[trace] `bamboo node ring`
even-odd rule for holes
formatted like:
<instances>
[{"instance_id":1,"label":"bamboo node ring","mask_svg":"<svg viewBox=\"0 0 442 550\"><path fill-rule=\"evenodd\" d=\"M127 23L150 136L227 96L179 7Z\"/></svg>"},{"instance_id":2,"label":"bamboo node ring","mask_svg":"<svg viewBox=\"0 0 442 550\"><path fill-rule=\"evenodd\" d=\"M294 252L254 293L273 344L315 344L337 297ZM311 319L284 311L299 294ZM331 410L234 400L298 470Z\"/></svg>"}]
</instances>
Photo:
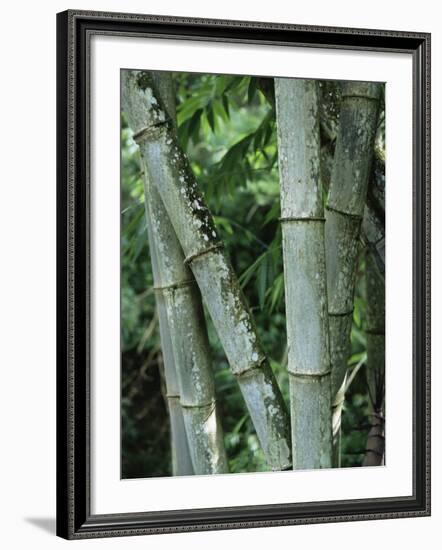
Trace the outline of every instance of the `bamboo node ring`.
<instances>
[{"instance_id":1,"label":"bamboo node ring","mask_svg":"<svg viewBox=\"0 0 442 550\"><path fill-rule=\"evenodd\" d=\"M193 405L181 403L181 407L187 409L199 409L211 407L215 407L216 405L216 401L214 398L213 400L207 403L200 404L196 405Z\"/></svg>"},{"instance_id":2,"label":"bamboo node ring","mask_svg":"<svg viewBox=\"0 0 442 550\"><path fill-rule=\"evenodd\" d=\"M195 279L189 279L178 283L173 283L169 285L161 286L157 286L153 287L153 290L157 292L163 292L176 289L194 284L195 283Z\"/></svg>"},{"instance_id":3,"label":"bamboo node ring","mask_svg":"<svg viewBox=\"0 0 442 550\"><path fill-rule=\"evenodd\" d=\"M354 309L349 310L344 312L328 312L328 315L334 317L343 317L354 314L353 313Z\"/></svg>"},{"instance_id":4,"label":"bamboo node ring","mask_svg":"<svg viewBox=\"0 0 442 550\"><path fill-rule=\"evenodd\" d=\"M283 223L294 222L325 222L325 217L279 217L278 220Z\"/></svg>"},{"instance_id":5,"label":"bamboo node ring","mask_svg":"<svg viewBox=\"0 0 442 550\"><path fill-rule=\"evenodd\" d=\"M290 376L295 378L308 379L314 379L319 380L327 376L331 375L331 369L329 369L323 372L313 373L299 372L287 371L289 375Z\"/></svg>"},{"instance_id":6,"label":"bamboo node ring","mask_svg":"<svg viewBox=\"0 0 442 550\"><path fill-rule=\"evenodd\" d=\"M334 212L343 216L355 219L356 220L361 221L363 217L362 215L352 213L341 210L338 209L327 204L325 207L328 211Z\"/></svg>"},{"instance_id":7,"label":"bamboo node ring","mask_svg":"<svg viewBox=\"0 0 442 550\"><path fill-rule=\"evenodd\" d=\"M150 137L155 130L160 127L164 126L168 124L170 119L166 118L165 120L143 127L133 134L133 139L138 145Z\"/></svg>"},{"instance_id":8,"label":"bamboo node ring","mask_svg":"<svg viewBox=\"0 0 442 550\"><path fill-rule=\"evenodd\" d=\"M205 249L195 253L188 256L184 259L184 264L188 265L189 264L194 260L198 258L215 250L223 248L223 244L221 243L217 243Z\"/></svg>"},{"instance_id":9,"label":"bamboo node ring","mask_svg":"<svg viewBox=\"0 0 442 550\"><path fill-rule=\"evenodd\" d=\"M369 335L376 336L385 336L385 330L377 329L365 329L365 331L364 332Z\"/></svg>"},{"instance_id":10,"label":"bamboo node ring","mask_svg":"<svg viewBox=\"0 0 442 550\"><path fill-rule=\"evenodd\" d=\"M378 97L374 95L362 94L358 94L354 93L346 94L345 93L341 95L342 100L343 99L350 98L360 98L375 101L379 101L379 99Z\"/></svg>"}]
</instances>

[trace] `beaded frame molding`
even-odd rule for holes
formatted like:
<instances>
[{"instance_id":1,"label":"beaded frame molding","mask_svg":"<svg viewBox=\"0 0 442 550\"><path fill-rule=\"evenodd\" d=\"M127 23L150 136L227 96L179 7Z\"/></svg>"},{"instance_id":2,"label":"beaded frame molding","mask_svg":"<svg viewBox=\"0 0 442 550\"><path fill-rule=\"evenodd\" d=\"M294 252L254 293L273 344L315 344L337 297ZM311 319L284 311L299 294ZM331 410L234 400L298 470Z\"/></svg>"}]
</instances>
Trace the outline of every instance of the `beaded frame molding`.
<instances>
[{"instance_id":1,"label":"beaded frame molding","mask_svg":"<svg viewBox=\"0 0 442 550\"><path fill-rule=\"evenodd\" d=\"M57 15L57 376L57 535L72 539L242 528L426 516L430 514L430 35L426 33L324 27L271 23L219 20L68 10ZM93 515L90 509L90 316L89 276L90 272L88 150L90 146L88 129L89 105L90 38L96 34L208 41L215 41L405 53L411 54L413 61L413 375L413 490L412 496L236 507Z\"/></svg>"}]
</instances>

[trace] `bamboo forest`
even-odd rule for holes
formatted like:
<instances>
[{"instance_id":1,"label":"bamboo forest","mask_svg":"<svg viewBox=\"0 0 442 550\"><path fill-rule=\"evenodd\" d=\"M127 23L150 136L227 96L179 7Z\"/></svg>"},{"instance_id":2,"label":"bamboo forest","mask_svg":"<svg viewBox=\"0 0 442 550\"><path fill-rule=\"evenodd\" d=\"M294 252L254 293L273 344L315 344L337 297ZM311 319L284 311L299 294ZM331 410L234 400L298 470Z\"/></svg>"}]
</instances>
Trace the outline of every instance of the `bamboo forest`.
<instances>
[{"instance_id":1,"label":"bamboo forest","mask_svg":"<svg viewBox=\"0 0 442 550\"><path fill-rule=\"evenodd\" d=\"M383 83L122 70L121 83L121 476L129 478L379 466L385 464L385 95Z\"/></svg>"}]
</instances>

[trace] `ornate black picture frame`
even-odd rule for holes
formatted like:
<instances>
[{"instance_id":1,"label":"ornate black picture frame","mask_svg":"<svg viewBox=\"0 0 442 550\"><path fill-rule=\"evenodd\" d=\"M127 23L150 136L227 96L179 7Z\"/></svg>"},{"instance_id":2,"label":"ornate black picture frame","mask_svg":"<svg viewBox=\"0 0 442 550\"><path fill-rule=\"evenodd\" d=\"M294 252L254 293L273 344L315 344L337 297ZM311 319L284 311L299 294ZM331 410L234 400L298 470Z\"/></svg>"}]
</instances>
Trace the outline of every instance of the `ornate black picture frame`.
<instances>
[{"instance_id":1,"label":"ornate black picture frame","mask_svg":"<svg viewBox=\"0 0 442 550\"><path fill-rule=\"evenodd\" d=\"M57 338L57 535L69 539L133 535L187 531L240 528L424 516L430 515L430 34L422 33L199 19L68 10L57 15ZM89 41L94 34L214 41L356 50L412 54L413 63L413 400L413 496L369 499L240 506L236 507L147 512L92 515L90 509L90 302L89 283L90 271L89 222L91 214L89 203L88 149L90 145L88 124L89 86Z\"/></svg>"}]
</instances>

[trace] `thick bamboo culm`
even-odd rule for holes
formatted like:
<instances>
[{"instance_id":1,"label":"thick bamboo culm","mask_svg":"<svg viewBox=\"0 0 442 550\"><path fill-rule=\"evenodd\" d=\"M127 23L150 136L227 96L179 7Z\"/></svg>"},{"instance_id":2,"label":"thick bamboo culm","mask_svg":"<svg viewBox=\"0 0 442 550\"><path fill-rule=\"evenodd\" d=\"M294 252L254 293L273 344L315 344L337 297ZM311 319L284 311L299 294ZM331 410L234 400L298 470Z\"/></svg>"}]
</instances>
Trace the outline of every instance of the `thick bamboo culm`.
<instances>
[{"instance_id":1,"label":"thick bamboo culm","mask_svg":"<svg viewBox=\"0 0 442 550\"><path fill-rule=\"evenodd\" d=\"M293 469L330 468L332 453L330 363L324 235L324 215L320 174L319 124L317 98L317 82L309 80L276 78L275 85L280 182L281 208L288 349L288 367L290 387Z\"/></svg>"},{"instance_id":2,"label":"thick bamboo culm","mask_svg":"<svg viewBox=\"0 0 442 550\"><path fill-rule=\"evenodd\" d=\"M385 285L379 273L378 267L372 254L366 254L365 276L367 308L366 319L367 359L366 371L370 402L370 422L371 426L368 435L366 449L363 466L375 466L384 464L385 443L384 424L385 356Z\"/></svg>"},{"instance_id":3,"label":"thick bamboo culm","mask_svg":"<svg viewBox=\"0 0 442 550\"><path fill-rule=\"evenodd\" d=\"M161 338L163 352L168 360L165 364L165 375L170 410L180 411L183 421L175 430L171 418L171 426L175 441L179 440L182 455L175 450L175 457L178 467L188 462L186 452L190 455L193 472L197 474L226 473L228 469L223 439L223 432L217 413L214 384L207 333L200 294L191 272L184 263L184 256L159 194L155 186L151 184L146 166L144 166L144 181L146 213L152 265L157 304L159 312ZM156 77L166 109L171 119L175 120L175 98L171 74L164 73L161 79ZM182 442L186 438L187 450ZM173 355L169 359L170 349Z\"/></svg>"},{"instance_id":4,"label":"thick bamboo culm","mask_svg":"<svg viewBox=\"0 0 442 550\"><path fill-rule=\"evenodd\" d=\"M340 430L347 365L350 352L350 336L352 321L355 279L359 246L360 229L367 193L367 188L373 154L381 85L376 83L348 82L342 85L342 101L338 133L326 210L326 256L331 360L332 370L333 425L334 466L340 466Z\"/></svg>"},{"instance_id":5,"label":"thick bamboo culm","mask_svg":"<svg viewBox=\"0 0 442 550\"><path fill-rule=\"evenodd\" d=\"M174 476L189 475L194 473L186 431L184 423L183 411L180 402L180 392L178 380L172 348L172 342L164 297L160 293L156 293L156 307L158 314L164 370L171 435L171 446L172 472ZM154 283L156 285L160 279L158 272L157 249L153 241L149 217L146 213L148 227L149 247ZM147 212L147 203L145 203L146 207Z\"/></svg>"},{"instance_id":6,"label":"thick bamboo culm","mask_svg":"<svg viewBox=\"0 0 442 550\"><path fill-rule=\"evenodd\" d=\"M365 209L362 224L362 242L371 253L376 263L376 269L384 281L385 275L385 228L371 210Z\"/></svg>"},{"instance_id":7,"label":"thick bamboo culm","mask_svg":"<svg viewBox=\"0 0 442 550\"><path fill-rule=\"evenodd\" d=\"M213 373L210 361L210 354L206 329L200 294L190 270L183 264L184 257L157 190L145 177L145 185L149 222L149 235L156 251L157 275L154 279L157 300L165 309L172 353L178 384L179 400L181 407L194 474L224 473L228 471L223 439L223 434L216 408Z\"/></svg>"},{"instance_id":8,"label":"thick bamboo culm","mask_svg":"<svg viewBox=\"0 0 442 550\"><path fill-rule=\"evenodd\" d=\"M368 248L376 263L376 267L383 281L385 278L385 163L376 157L369 184L367 200L364 212L361 230L362 243Z\"/></svg>"},{"instance_id":9,"label":"thick bamboo culm","mask_svg":"<svg viewBox=\"0 0 442 550\"><path fill-rule=\"evenodd\" d=\"M175 131L163 106L151 73L142 71L124 71L123 76L123 106L147 167L149 179L157 188L185 255L185 263L191 268L217 332L233 373L237 378L269 467L274 470L288 469L291 465L289 420L282 397L274 376L259 343L254 324L234 272L218 237L212 217L205 204L185 155L178 145Z\"/></svg>"},{"instance_id":10,"label":"thick bamboo culm","mask_svg":"<svg viewBox=\"0 0 442 550\"><path fill-rule=\"evenodd\" d=\"M172 472L174 476L192 475L194 471L184 421L183 412L180 401L180 389L172 347L172 341L164 296L156 292L156 307L158 314L161 344L162 351L169 417L170 423ZM158 285L161 278L159 272L158 253L150 222L150 216L148 210L149 195L146 194L145 204L150 254L154 285ZM175 98L168 93L169 86L165 86L163 90L166 106L171 118L175 121Z\"/></svg>"}]
</instances>

